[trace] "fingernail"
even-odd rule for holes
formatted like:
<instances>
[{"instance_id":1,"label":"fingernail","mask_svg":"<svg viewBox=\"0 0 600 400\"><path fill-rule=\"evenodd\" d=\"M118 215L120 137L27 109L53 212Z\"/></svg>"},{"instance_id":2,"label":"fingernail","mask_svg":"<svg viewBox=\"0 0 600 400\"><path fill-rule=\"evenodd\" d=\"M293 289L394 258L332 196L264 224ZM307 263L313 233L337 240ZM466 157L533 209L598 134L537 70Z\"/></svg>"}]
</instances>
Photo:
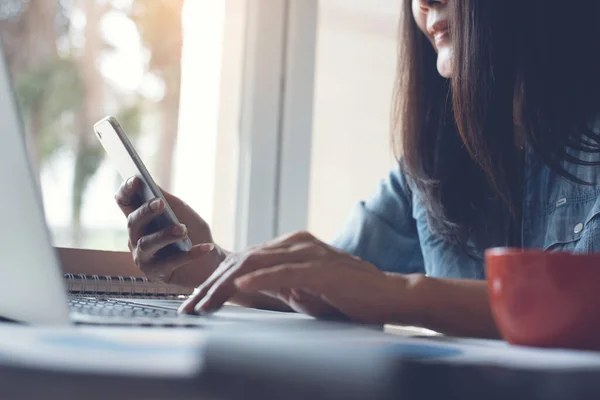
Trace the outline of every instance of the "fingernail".
<instances>
[{"instance_id":1,"label":"fingernail","mask_svg":"<svg viewBox=\"0 0 600 400\"><path fill-rule=\"evenodd\" d=\"M187 229L184 224L179 224L172 228L172 234L176 236L182 236L186 234L187 230Z\"/></svg>"},{"instance_id":2,"label":"fingernail","mask_svg":"<svg viewBox=\"0 0 600 400\"><path fill-rule=\"evenodd\" d=\"M215 249L215 245L211 243L204 243L206 244L201 244L199 247L202 252L204 253L208 253L214 250Z\"/></svg>"},{"instance_id":3,"label":"fingernail","mask_svg":"<svg viewBox=\"0 0 600 400\"><path fill-rule=\"evenodd\" d=\"M150 206L151 210L156 211L157 211L161 208L162 202L160 199L155 199L151 201Z\"/></svg>"},{"instance_id":4,"label":"fingernail","mask_svg":"<svg viewBox=\"0 0 600 400\"><path fill-rule=\"evenodd\" d=\"M249 279L245 278L239 278L234 281L235 285L239 288L243 288L246 287L249 281Z\"/></svg>"},{"instance_id":5,"label":"fingernail","mask_svg":"<svg viewBox=\"0 0 600 400\"><path fill-rule=\"evenodd\" d=\"M132 188L135 180L135 177L132 177L128 179L126 183L127 188L130 189Z\"/></svg>"}]
</instances>

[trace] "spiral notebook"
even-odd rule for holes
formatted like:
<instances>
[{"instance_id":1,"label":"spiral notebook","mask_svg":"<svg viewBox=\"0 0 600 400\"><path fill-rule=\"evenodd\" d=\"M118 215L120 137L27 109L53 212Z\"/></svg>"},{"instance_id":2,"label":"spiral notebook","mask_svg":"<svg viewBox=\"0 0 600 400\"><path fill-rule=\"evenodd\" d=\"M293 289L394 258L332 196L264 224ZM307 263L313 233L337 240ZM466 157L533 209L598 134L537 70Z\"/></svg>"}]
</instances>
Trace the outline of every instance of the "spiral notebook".
<instances>
[{"instance_id":1,"label":"spiral notebook","mask_svg":"<svg viewBox=\"0 0 600 400\"><path fill-rule=\"evenodd\" d=\"M193 289L148 280L133 263L129 253L81 249L63 249L59 252L63 268L63 274L68 294L74 296L81 296L105 298L109 297L130 298L138 298L180 299L190 295Z\"/></svg>"},{"instance_id":2,"label":"spiral notebook","mask_svg":"<svg viewBox=\"0 0 600 400\"><path fill-rule=\"evenodd\" d=\"M157 282L153 282L144 277L105 276L65 273L64 276L68 294L74 296L85 296L101 298L111 297L124 298L138 298L183 299L190 295L192 290L180 287Z\"/></svg>"}]
</instances>

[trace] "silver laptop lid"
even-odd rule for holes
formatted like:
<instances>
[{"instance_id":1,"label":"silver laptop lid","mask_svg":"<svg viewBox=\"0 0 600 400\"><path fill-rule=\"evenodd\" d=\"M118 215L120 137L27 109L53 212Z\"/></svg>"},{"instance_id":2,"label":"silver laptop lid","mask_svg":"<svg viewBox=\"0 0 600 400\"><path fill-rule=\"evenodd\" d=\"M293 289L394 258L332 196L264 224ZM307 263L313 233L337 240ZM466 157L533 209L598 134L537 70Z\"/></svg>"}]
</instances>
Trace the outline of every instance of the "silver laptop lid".
<instances>
[{"instance_id":1,"label":"silver laptop lid","mask_svg":"<svg viewBox=\"0 0 600 400\"><path fill-rule=\"evenodd\" d=\"M64 324L69 322L67 299L60 266L52 246L43 211L41 196L29 162L24 133L12 89L7 65L0 42L0 188L2 188L0 228L0 317L32 324Z\"/></svg>"}]
</instances>

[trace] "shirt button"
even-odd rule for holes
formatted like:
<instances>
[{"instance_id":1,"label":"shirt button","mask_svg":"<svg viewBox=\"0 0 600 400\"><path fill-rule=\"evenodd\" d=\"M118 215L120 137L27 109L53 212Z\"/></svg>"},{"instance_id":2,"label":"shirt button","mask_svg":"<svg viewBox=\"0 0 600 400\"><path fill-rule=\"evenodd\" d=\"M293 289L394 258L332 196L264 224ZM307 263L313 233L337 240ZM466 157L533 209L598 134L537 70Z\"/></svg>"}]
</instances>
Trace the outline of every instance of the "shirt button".
<instances>
[{"instance_id":1,"label":"shirt button","mask_svg":"<svg viewBox=\"0 0 600 400\"><path fill-rule=\"evenodd\" d=\"M583 223L577 223L579 224L575 225L574 229L574 233L577 234L578 234L582 231L584 227Z\"/></svg>"}]
</instances>

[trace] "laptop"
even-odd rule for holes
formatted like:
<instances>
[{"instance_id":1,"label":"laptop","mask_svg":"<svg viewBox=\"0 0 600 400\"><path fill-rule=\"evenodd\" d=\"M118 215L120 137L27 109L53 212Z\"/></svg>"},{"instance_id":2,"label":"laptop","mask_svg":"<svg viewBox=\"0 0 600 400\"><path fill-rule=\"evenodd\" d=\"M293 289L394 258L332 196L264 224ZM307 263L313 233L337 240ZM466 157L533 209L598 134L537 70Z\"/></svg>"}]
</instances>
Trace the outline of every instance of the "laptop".
<instances>
[{"instance_id":1,"label":"laptop","mask_svg":"<svg viewBox=\"0 0 600 400\"><path fill-rule=\"evenodd\" d=\"M3 194L1 203L3 211L0 228L0 319L31 324L62 324L81 323L111 325L144 325L177 326L220 325L224 323L253 321L261 323L294 319L305 321L311 317L291 314L229 306L213 316L200 316L178 315L176 310L180 302L169 300L147 300L109 299L68 296L58 258L51 243L51 237L45 218L41 194L29 161L24 132L12 87L5 57L0 43L0 186Z\"/></svg>"}]
</instances>

